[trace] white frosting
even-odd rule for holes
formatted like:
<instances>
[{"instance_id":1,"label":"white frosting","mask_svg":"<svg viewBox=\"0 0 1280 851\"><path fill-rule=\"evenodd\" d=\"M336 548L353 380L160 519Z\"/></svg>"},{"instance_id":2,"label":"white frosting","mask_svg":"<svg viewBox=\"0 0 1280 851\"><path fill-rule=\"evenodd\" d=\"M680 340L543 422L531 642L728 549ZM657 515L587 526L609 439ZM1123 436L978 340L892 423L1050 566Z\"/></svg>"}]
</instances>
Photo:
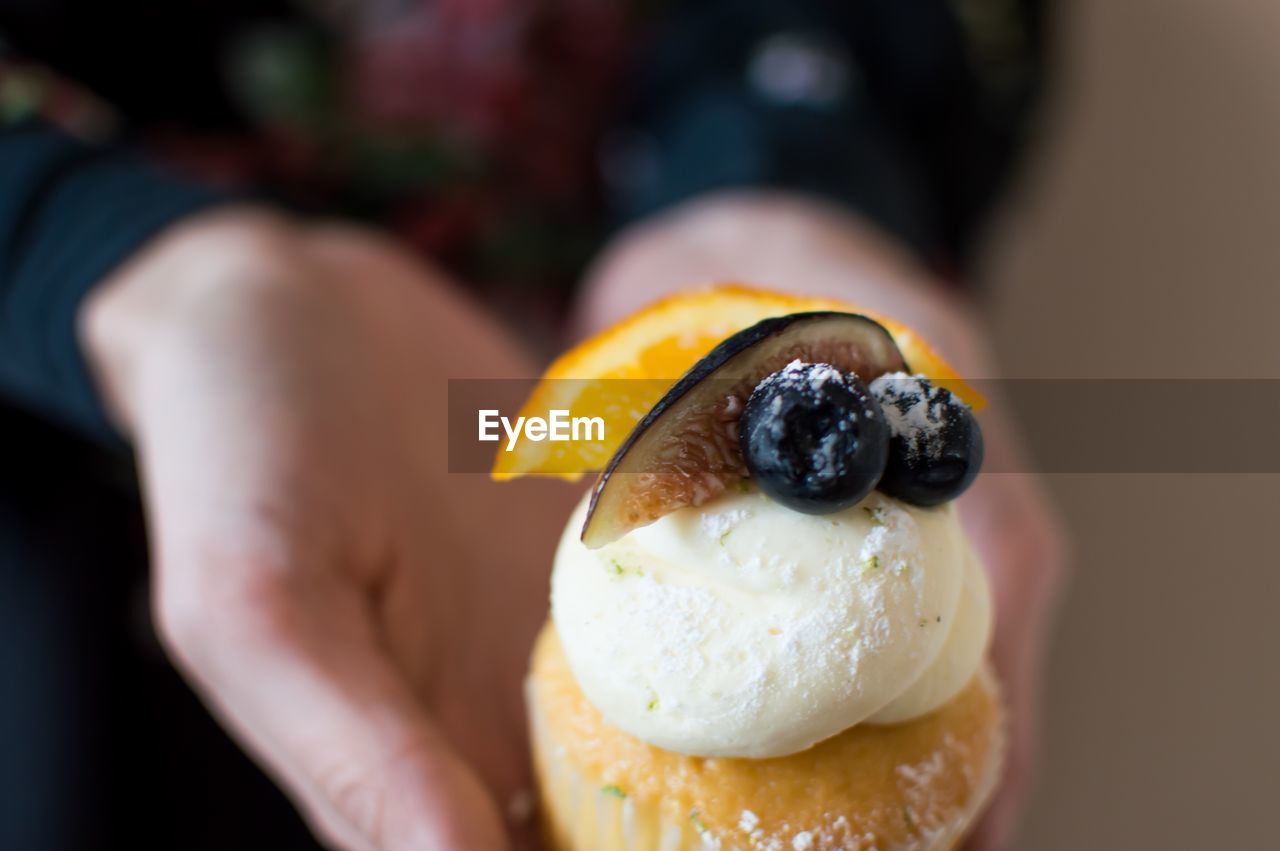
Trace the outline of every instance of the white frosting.
<instances>
[{"instance_id":1,"label":"white frosting","mask_svg":"<svg viewBox=\"0 0 1280 851\"><path fill-rule=\"evenodd\" d=\"M981 562L971 548L966 545L964 582L951 630L941 651L924 673L909 687L884 707L866 719L870 723L896 723L921 716L943 705L969 682L981 666L989 639L993 619L986 573Z\"/></svg>"},{"instance_id":2,"label":"white frosting","mask_svg":"<svg viewBox=\"0 0 1280 851\"><path fill-rule=\"evenodd\" d=\"M799 751L861 722L896 722L931 712L958 692L978 670L987 641L992 617L985 574L964 537L953 506L917 509L876 493L851 509L825 516L804 515L755 492L723 496L704 506L681 509L594 551L578 540L586 509L585 500L570 519L558 549L552 583L553 617L571 667L585 694L612 724L653 745L677 752L706 756L770 757Z\"/></svg>"}]
</instances>

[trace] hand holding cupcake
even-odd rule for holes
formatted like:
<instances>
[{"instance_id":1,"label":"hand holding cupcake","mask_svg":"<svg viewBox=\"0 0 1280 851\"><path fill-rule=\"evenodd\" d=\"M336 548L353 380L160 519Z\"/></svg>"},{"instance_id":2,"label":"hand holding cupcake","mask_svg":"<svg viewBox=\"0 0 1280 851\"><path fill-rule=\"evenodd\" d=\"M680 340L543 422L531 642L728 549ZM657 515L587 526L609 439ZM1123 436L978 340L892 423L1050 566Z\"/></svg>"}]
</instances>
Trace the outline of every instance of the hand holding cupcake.
<instances>
[{"instance_id":1,"label":"hand holding cupcake","mask_svg":"<svg viewBox=\"0 0 1280 851\"><path fill-rule=\"evenodd\" d=\"M552 621L538 642L528 687L535 757L548 839L556 849L828 848L951 848L972 821L999 775L1002 715L984 655L992 626L986 577L948 501L972 482L983 450L977 424L957 395L910 370L904 350L961 393L967 390L905 328L898 336L870 318L845 311L786 311L795 300L732 289L651 308L695 322L700 300L718 299L723 313L765 312L765 318L720 342L654 405L611 459L591 494L570 520L558 551L552 583ZM644 313L623 327L644 327Z\"/></svg>"}]
</instances>

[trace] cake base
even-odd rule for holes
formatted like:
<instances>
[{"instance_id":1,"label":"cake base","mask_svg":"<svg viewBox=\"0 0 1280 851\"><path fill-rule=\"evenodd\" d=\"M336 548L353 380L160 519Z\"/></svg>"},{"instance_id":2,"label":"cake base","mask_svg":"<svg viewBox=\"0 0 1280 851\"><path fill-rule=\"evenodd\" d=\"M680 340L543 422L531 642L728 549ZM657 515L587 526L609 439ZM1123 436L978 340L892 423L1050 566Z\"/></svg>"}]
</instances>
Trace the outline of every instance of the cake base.
<instances>
[{"instance_id":1,"label":"cake base","mask_svg":"<svg viewBox=\"0 0 1280 851\"><path fill-rule=\"evenodd\" d=\"M527 687L533 751L546 842L551 851L685 851L766 849L770 851L850 851L857 849L912 849L942 851L954 848L979 814L999 776L1004 746L1002 711L994 678L985 667L964 690L940 709L924 717L896 725L858 725L803 752L773 759L699 758L657 749L609 725L582 693L570 669L553 626L548 623L536 642Z\"/></svg>"}]
</instances>

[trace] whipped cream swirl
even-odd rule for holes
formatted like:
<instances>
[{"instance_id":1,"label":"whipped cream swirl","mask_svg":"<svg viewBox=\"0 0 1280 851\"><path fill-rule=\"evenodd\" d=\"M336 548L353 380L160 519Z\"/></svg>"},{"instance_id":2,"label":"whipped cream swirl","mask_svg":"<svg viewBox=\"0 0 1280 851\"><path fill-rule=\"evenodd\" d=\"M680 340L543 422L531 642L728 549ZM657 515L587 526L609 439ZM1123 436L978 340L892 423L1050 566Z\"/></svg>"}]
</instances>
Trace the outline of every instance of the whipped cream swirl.
<instances>
[{"instance_id":1,"label":"whipped cream swirl","mask_svg":"<svg viewBox=\"0 0 1280 851\"><path fill-rule=\"evenodd\" d=\"M894 723L923 715L942 705L964 687L980 667L992 624L986 576L962 531L953 505L918 509L877 493L845 511L819 517L795 512L756 492L722 496L705 505L678 510L599 549L589 550L578 540L586 509L585 499L570 519L557 551L552 582L552 614L569 662L584 693L609 721L631 735L664 749L701 756L771 757L797 752L859 723Z\"/></svg>"}]
</instances>

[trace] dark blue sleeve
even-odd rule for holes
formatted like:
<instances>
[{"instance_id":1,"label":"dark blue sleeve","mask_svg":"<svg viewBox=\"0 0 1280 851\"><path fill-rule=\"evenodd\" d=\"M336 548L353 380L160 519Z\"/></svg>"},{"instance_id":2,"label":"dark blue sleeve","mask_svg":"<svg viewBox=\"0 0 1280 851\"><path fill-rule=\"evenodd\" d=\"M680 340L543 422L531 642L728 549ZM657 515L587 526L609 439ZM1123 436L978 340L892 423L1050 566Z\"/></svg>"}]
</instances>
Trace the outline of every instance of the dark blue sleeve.
<instances>
[{"instance_id":1,"label":"dark blue sleeve","mask_svg":"<svg viewBox=\"0 0 1280 851\"><path fill-rule=\"evenodd\" d=\"M77 338L76 317L81 301L94 285L153 236L175 220L231 197L196 185L123 148L87 145L44 123L30 121L0 129L0 397L65 424L108 444L120 441L99 402Z\"/></svg>"},{"instance_id":2,"label":"dark blue sleeve","mask_svg":"<svg viewBox=\"0 0 1280 851\"><path fill-rule=\"evenodd\" d=\"M1043 73L1040 0L983 4L983 17L960 15L953 0L788 0L706 0L658 5L632 61L615 127L602 152L605 196L623 223L711 190L770 186L814 195L852 208L898 239L938 272L962 271L973 257L987 214L1000 197L1032 133Z\"/></svg>"}]
</instances>

